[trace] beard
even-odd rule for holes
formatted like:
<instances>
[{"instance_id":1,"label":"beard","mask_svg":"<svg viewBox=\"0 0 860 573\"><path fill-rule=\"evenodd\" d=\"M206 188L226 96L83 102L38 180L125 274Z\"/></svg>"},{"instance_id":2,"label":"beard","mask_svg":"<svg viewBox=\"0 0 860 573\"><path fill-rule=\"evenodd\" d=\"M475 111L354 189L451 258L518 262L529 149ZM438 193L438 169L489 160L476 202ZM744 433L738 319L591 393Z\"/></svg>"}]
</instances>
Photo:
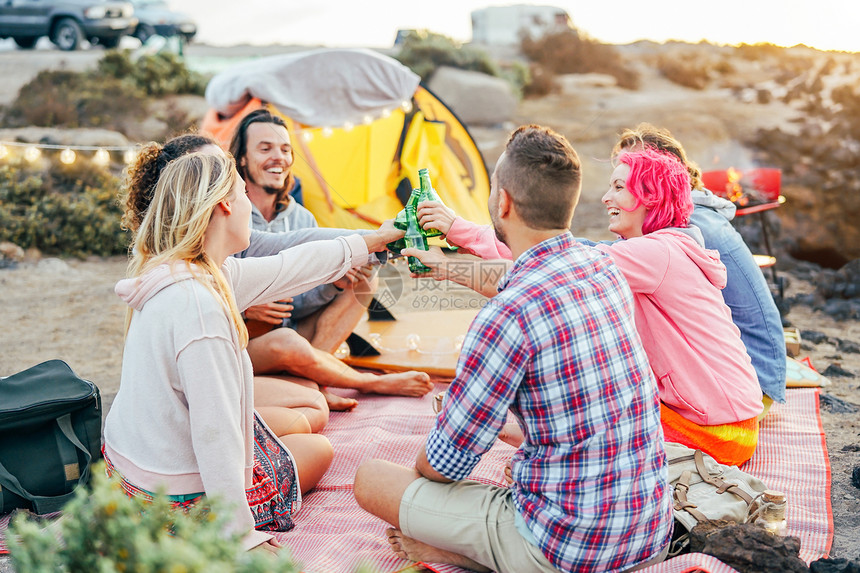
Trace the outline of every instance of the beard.
<instances>
[{"instance_id":1,"label":"beard","mask_svg":"<svg viewBox=\"0 0 860 573\"><path fill-rule=\"evenodd\" d=\"M249 170L246 169L246 173L247 181L263 189L266 194L271 195L276 195L284 193L286 187L289 183L290 179L289 174L286 176L283 187L264 186L259 184L252 175Z\"/></svg>"},{"instance_id":2,"label":"beard","mask_svg":"<svg viewBox=\"0 0 860 573\"><path fill-rule=\"evenodd\" d=\"M500 226L491 214L491 221L495 236L500 241L505 244L509 246L506 240L506 235L504 231L500 227Z\"/></svg>"},{"instance_id":3,"label":"beard","mask_svg":"<svg viewBox=\"0 0 860 573\"><path fill-rule=\"evenodd\" d=\"M268 186L263 186L262 189L269 195L277 195L282 192L283 192L284 188L285 187L280 187L280 188Z\"/></svg>"}]
</instances>

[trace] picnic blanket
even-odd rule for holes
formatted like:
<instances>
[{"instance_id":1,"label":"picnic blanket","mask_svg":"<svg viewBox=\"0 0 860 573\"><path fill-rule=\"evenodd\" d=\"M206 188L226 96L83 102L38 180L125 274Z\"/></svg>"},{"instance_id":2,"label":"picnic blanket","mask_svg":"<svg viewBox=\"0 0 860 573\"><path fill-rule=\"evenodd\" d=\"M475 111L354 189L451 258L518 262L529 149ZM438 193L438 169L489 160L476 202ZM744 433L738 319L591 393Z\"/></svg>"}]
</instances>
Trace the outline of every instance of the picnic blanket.
<instances>
[{"instance_id":1,"label":"picnic blanket","mask_svg":"<svg viewBox=\"0 0 860 573\"><path fill-rule=\"evenodd\" d=\"M362 460L371 457L383 458L396 463L411 464L433 422L432 393L420 399L361 395L356 411L348 413L333 413L325 431L335 448L334 462L316 489L305 497L293 531L276 534L307 573L353 572L362 563L374 571L393 572L408 566L409 562L398 558L391 552L384 534L387 524L359 509L351 492L355 471ZM830 466L818 409L818 388L789 389L787 404L774 405L763 423L757 452L743 468L763 480L769 487L785 492L788 500L787 518L789 534L801 538L801 559L809 562L827 555L832 541L833 527L830 500ZM651 573L677 573L695 569L712 573L727 573L734 570L710 556L694 554L679 557L645 570ZM512 447L500 442L485 456L470 477L485 483L503 483L503 465L513 452ZM461 569L445 565L427 564L429 568L440 573L462 573ZM0 520L1 530L8 520ZM439 383L437 392L446 387Z\"/></svg>"}]
</instances>

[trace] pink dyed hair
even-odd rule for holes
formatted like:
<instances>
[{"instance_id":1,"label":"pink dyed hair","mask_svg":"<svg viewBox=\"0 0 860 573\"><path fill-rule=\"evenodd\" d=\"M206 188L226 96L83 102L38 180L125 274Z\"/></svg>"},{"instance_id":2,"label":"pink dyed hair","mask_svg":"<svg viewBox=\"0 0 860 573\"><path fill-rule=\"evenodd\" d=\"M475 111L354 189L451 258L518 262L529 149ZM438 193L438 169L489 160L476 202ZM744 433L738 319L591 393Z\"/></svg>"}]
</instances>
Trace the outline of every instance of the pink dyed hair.
<instances>
[{"instance_id":1,"label":"pink dyed hair","mask_svg":"<svg viewBox=\"0 0 860 573\"><path fill-rule=\"evenodd\" d=\"M647 145L644 149L633 151L624 151L617 156L617 161L627 164L631 168L626 183L626 188L637 200L637 208L640 204L645 206L647 210L642 229L643 235L668 227L687 227L694 206L692 202L690 177L686 166L674 156L668 153L658 151Z\"/></svg>"}]
</instances>

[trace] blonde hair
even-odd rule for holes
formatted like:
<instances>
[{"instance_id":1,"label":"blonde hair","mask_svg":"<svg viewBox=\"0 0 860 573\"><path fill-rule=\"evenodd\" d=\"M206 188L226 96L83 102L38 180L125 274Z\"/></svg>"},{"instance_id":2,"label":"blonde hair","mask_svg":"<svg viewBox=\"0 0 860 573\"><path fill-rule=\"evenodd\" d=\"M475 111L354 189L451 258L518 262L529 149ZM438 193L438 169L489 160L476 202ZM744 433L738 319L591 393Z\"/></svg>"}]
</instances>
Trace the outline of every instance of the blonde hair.
<instances>
[{"instance_id":1,"label":"blonde hair","mask_svg":"<svg viewBox=\"0 0 860 573\"><path fill-rule=\"evenodd\" d=\"M192 153L173 160L163 170L155 187L151 203L142 220L133 244L133 256L129 265L129 277L140 276L159 265L184 261L196 279L205 286L220 300L238 332L241 348L247 347L248 333L232 292L221 270L204 250L205 234L214 210L220 201L230 198L239 176L235 168L235 161L230 156ZM126 322L126 333L132 316L130 310ZM204 273L193 272L196 268Z\"/></svg>"}]
</instances>

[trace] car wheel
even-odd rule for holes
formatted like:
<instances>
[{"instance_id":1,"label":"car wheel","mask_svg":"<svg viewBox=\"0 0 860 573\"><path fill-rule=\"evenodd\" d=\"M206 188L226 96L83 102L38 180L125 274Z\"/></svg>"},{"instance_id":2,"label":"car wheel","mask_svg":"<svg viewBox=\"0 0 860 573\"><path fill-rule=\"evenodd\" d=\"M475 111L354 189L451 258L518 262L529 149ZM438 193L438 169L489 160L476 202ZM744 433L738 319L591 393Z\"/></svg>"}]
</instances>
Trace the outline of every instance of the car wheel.
<instances>
[{"instance_id":1,"label":"car wheel","mask_svg":"<svg viewBox=\"0 0 860 573\"><path fill-rule=\"evenodd\" d=\"M145 43L150 37L156 34L154 27L148 24L140 24L135 31L134 36L139 39L141 43Z\"/></svg>"},{"instance_id":2,"label":"car wheel","mask_svg":"<svg viewBox=\"0 0 860 573\"><path fill-rule=\"evenodd\" d=\"M25 49L30 49L34 48L35 44L37 43L38 37L31 37L13 37L14 41L20 48Z\"/></svg>"},{"instance_id":3,"label":"car wheel","mask_svg":"<svg viewBox=\"0 0 860 573\"><path fill-rule=\"evenodd\" d=\"M60 49L66 51L72 51L78 49L83 38L83 34L80 25L73 18L62 18L54 27L51 38L52 42Z\"/></svg>"},{"instance_id":4,"label":"car wheel","mask_svg":"<svg viewBox=\"0 0 860 573\"><path fill-rule=\"evenodd\" d=\"M97 42L106 49L110 49L117 48L120 42L121 38L120 36L116 36L118 37L99 38Z\"/></svg>"}]
</instances>

